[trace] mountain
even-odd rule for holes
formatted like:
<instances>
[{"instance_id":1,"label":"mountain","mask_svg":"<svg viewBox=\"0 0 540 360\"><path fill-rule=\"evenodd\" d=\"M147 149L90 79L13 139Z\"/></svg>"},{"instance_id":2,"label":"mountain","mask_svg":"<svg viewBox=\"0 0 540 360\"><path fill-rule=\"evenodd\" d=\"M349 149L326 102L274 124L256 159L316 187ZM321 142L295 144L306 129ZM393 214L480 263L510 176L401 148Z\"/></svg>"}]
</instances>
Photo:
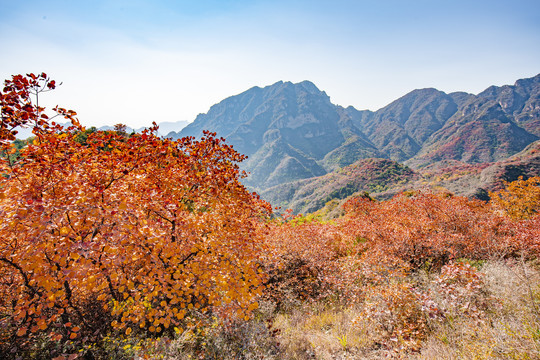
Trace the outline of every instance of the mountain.
<instances>
[{"instance_id":1,"label":"mountain","mask_svg":"<svg viewBox=\"0 0 540 360\"><path fill-rule=\"evenodd\" d=\"M327 94L308 81L296 84L281 81L264 88L254 87L241 94L228 98L210 108L208 113L199 115L194 121L173 137L193 136L200 137L205 129L213 131L233 145L236 150L247 155L248 159L242 166L251 174L244 183L256 189L263 189L286 182L322 175L338 167L350 164L359 158L379 156L378 150L354 124L351 118L338 107L331 103Z\"/></svg>"},{"instance_id":2,"label":"mountain","mask_svg":"<svg viewBox=\"0 0 540 360\"><path fill-rule=\"evenodd\" d=\"M292 206L295 211L314 211L333 199L338 200L357 192L367 191L386 197L405 188L419 188L427 185L433 188L445 187L456 193L483 198L507 175L520 173L531 176L536 172L535 157L527 157L532 163L517 165L512 159L540 139L540 74L532 78L518 80L514 85L492 86L477 95L461 92L447 93L431 88L414 90L376 111L358 110L350 106L346 108L332 104L328 95L309 81L294 83L281 81L266 87L254 87L240 94L230 97L211 107L207 114L199 114L195 120L180 131L169 133L168 137L201 136L204 130L210 130L225 138L238 151L249 156L242 166L250 175L243 182L276 205Z\"/></svg>"},{"instance_id":3,"label":"mountain","mask_svg":"<svg viewBox=\"0 0 540 360\"><path fill-rule=\"evenodd\" d=\"M347 109L354 122L385 157L398 161L404 161L414 168L428 165L436 161L453 159L470 163L482 163L502 160L520 151L532 142L539 139L540 131L540 74L533 78L518 80L514 86L491 87L477 95L460 92L447 94L435 89L421 89L412 91L376 112L359 112L353 108Z\"/></svg>"},{"instance_id":4,"label":"mountain","mask_svg":"<svg viewBox=\"0 0 540 360\"><path fill-rule=\"evenodd\" d=\"M482 163L502 160L522 150L529 144L540 138L534 134L540 132L540 109L535 117L529 113L517 110L512 111L511 107L499 99L490 96L486 96L482 93L465 101L459 109L444 125L441 129L432 134L415 157L406 162L411 166L416 167L424 166L437 161L448 159L460 160L469 163ZM496 88L492 87L491 92L499 92Z\"/></svg>"},{"instance_id":5,"label":"mountain","mask_svg":"<svg viewBox=\"0 0 540 360\"><path fill-rule=\"evenodd\" d=\"M540 75L537 75L536 77L518 80L513 86L507 85L500 87L492 86L487 89L478 95L478 97L493 101L500 105L503 112L513 119L516 124L536 136L540 137Z\"/></svg>"}]
</instances>

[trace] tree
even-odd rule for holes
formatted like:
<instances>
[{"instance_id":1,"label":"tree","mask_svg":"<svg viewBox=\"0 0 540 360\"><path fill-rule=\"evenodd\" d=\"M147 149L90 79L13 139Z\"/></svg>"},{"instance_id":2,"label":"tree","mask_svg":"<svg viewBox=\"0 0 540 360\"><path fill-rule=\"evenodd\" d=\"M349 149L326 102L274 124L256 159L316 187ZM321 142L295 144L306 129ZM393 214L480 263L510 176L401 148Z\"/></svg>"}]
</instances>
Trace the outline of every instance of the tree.
<instances>
[{"instance_id":1,"label":"tree","mask_svg":"<svg viewBox=\"0 0 540 360\"><path fill-rule=\"evenodd\" d=\"M85 132L71 111L56 108L57 112L71 120L74 126L67 128L48 122L43 109L32 103L28 93L32 88L49 89L54 82L45 77L30 74L26 77L14 76L2 93L2 150L9 153L16 126L30 123L34 125L35 140L20 152L17 162L3 156L0 165L0 264L0 311L2 315L0 340L4 345L28 338L31 333L46 332L54 340L90 336L112 325L128 334L135 330L158 334L196 325L199 314L210 312L245 317L258 306L253 298L262 292L262 278L258 258L263 248L258 229L271 208L254 194L249 193L239 181L243 174L237 164L245 158L208 131L202 139L184 138L175 141L156 137L157 126L130 136L115 132ZM80 142L81 132L87 138Z\"/></svg>"},{"instance_id":2,"label":"tree","mask_svg":"<svg viewBox=\"0 0 540 360\"><path fill-rule=\"evenodd\" d=\"M21 75L14 75L11 80L5 80L3 90L0 94L1 115L0 132L0 144L4 147L9 145L11 141L15 140L15 136L17 132L16 128L23 126L33 126L35 131L41 131L49 127L49 117L44 112L45 108L39 105L39 94L56 89L56 82L52 80L44 73L37 75L30 73L25 76ZM71 110L67 110L63 108L56 107L53 109L56 113L55 117L60 115L69 120L76 126L81 126L75 117L76 113Z\"/></svg>"}]
</instances>

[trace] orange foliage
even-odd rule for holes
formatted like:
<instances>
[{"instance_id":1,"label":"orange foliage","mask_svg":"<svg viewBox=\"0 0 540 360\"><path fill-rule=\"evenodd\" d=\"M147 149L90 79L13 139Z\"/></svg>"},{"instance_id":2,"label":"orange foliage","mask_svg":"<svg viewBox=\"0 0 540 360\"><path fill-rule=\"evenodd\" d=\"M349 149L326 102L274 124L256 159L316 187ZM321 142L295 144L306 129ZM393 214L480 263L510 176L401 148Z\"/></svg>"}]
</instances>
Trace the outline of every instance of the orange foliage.
<instances>
[{"instance_id":1,"label":"orange foliage","mask_svg":"<svg viewBox=\"0 0 540 360\"><path fill-rule=\"evenodd\" d=\"M345 249L340 245L339 235L333 225L320 223L316 221L300 223L296 223L294 217L291 222L276 221L270 224L270 229L266 237L266 242L270 250L265 257L265 269L268 274L265 291L266 297L277 303L278 307L286 307L301 301L319 299L333 294L335 289L329 277L335 269L335 261Z\"/></svg>"},{"instance_id":2,"label":"orange foliage","mask_svg":"<svg viewBox=\"0 0 540 360\"><path fill-rule=\"evenodd\" d=\"M45 108L38 106L38 102L39 94L56 89L56 82L43 73L37 75L30 73L25 76L21 75L14 75L11 80L5 80L3 90L0 94L1 116L0 121L0 143L3 148L9 147L10 141L14 140L17 133L17 128L21 126L34 126L34 131L41 131L49 127L49 120L57 116L62 116L78 125L74 111L56 107L53 109L57 114L50 118L44 112ZM34 104L32 96L36 99Z\"/></svg>"},{"instance_id":3,"label":"orange foliage","mask_svg":"<svg viewBox=\"0 0 540 360\"><path fill-rule=\"evenodd\" d=\"M394 256L413 267L432 266L438 269L450 260L459 258L480 259L501 258L513 255L518 251L527 251L529 246L539 239L518 237L514 224L508 219L495 213L488 203L455 196L445 196L427 193L418 193L411 197L399 195L388 201L378 203L361 199L355 199L348 202L345 207L347 213L340 225L343 231L361 246L368 255L375 258Z\"/></svg>"},{"instance_id":4,"label":"orange foliage","mask_svg":"<svg viewBox=\"0 0 540 360\"><path fill-rule=\"evenodd\" d=\"M399 195L388 201L378 202L365 198L351 199L345 206L346 215L329 223L303 222L302 218L271 224L267 239L273 256L264 257L269 276L265 295L280 305L322 299L338 301L343 305L362 304L364 311L356 321L359 326L368 326L379 343L389 348L410 351L418 350L431 331L430 324L456 313L464 313L472 317L483 317L487 304L494 305L485 292L483 280L477 269L457 259L482 260L506 258L523 255L528 258L536 257L540 249L540 217L523 221L515 221L494 211L490 204L461 197L420 192L411 196ZM439 274L431 281L430 290L420 289L413 275L423 268Z\"/></svg>"},{"instance_id":5,"label":"orange foliage","mask_svg":"<svg viewBox=\"0 0 540 360\"><path fill-rule=\"evenodd\" d=\"M495 193L490 193L491 201L495 206L501 209L513 219L526 219L536 216L540 211L540 177L538 176L523 180L523 176L511 183L505 182L505 189Z\"/></svg>"},{"instance_id":6,"label":"orange foliage","mask_svg":"<svg viewBox=\"0 0 540 360\"><path fill-rule=\"evenodd\" d=\"M419 192L413 196L399 195L388 201L378 202L364 198L353 199L345 204L346 215L329 223L292 221L272 223L266 241L272 250L273 257L267 256L265 262L269 276L267 294L281 302L288 296L311 299L332 296L336 298L340 296L355 301L365 298L366 286L387 286L396 279L402 279L412 271L421 268L438 270L453 260L464 258L475 260L498 259L521 255L528 257L536 256L540 248L540 232L537 220L517 222L499 214L487 203L460 197Z\"/></svg>"},{"instance_id":7,"label":"orange foliage","mask_svg":"<svg viewBox=\"0 0 540 360\"><path fill-rule=\"evenodd\" d=\"M59 109L60 113L73 120L74 126L68 129L46 122L40 113L44 110L33 106L25 92L31 90L34 76L30 77L14 77L19 98L2 93L2 136L4 153L9 152L14 126L33 122L35 141L22 150L20 159L15 162L5 155L1 160L0 171L0 270L2 281L0 285L1 343L44 331L58 339L92 334L111 324L129 334L134 328L156 333L193 326L199 313L218 310L244 318L255 308L254 297L261 293L263 276L257 264L262 250L260 220L272 210L255 195L248 192L239 181L242 174L236 164L245 158L208 131L199 142L190 137L174 141L156 137L157 126L131 137L115 132L93 132L82 145L76 140L82 129L70 111ZM46 89L53 83L44 76L37 78ZM16 99L25 101L20 107Z\"/></svg>"}]
</instances>

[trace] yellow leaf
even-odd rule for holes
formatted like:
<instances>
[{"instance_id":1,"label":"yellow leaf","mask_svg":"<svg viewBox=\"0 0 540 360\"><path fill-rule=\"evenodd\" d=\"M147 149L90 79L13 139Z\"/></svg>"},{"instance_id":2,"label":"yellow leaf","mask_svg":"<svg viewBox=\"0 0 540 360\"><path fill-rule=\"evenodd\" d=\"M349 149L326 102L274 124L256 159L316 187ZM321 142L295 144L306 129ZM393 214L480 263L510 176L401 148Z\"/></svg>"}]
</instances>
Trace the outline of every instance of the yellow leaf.
<instances>
[{"instance_id":1,"label":"yellow leaf","mask_svg":"<svg viewBox=\"0 0 540 360\"><path fill-rule=\"evenodd\" d=\"M258 308L258 304L259 303L255 302L253 303L248 306L248 310L251 311L252 311Z\"/></svg>"}]
</instances>

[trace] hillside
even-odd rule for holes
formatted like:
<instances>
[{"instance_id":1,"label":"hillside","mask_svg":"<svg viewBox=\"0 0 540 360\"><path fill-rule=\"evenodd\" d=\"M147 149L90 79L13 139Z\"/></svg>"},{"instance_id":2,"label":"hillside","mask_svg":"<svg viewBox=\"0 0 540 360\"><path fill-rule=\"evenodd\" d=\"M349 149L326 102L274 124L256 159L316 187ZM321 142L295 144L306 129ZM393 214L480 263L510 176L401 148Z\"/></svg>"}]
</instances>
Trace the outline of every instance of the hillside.
<instances>
[{"instance_id":1,"label":"hillside","mask_svg":"<svg viewBox=\"0 0 540 360\"><path fill-rule=\"evenodd\" d=\"M418 153L427 139L444 125L447 120L457 111L458 106L451 96L435 89L420 89L411 92L374 113L368 115L349 107L348 112L353 119L353 123L358 126L384 156L396 161L405 161Z\"/></svg>"},{"instance_id":2,"label":"hillside","mask_svg":"<svg viewBox=\"0 0 540 360\"><path fill-rule=\"evenodd\" d=\"M410 166L417 167L425 166L437 161L450 159L462 161L466 163L484 163L502 160L522 150L529 144L539 139L537 136L520 127L510 115L504 112L502 106L496 101L478 97L466 102L455 115L450 118L441 129L433 134L425 143L423 147L415 157L407 161Z\"/></svg>"},{"instance_id":3,"label":"hillside","mask_svg":"<svg viewBox=\"0 0 540 360\"><path fill-rule=\"evenodd\" d=\"M296 213L308 213L313 212L321 208L330 201L335 200L340 201L360 192L378 193L392 189L404 189L410 183L418 179L419 175L409 168L391 160L371 158L361 160L331 173L319 177L291 182L270 188L262 192L261 196L275 205L285 208L290 208Z\"/></svg>"}]
</instances>

